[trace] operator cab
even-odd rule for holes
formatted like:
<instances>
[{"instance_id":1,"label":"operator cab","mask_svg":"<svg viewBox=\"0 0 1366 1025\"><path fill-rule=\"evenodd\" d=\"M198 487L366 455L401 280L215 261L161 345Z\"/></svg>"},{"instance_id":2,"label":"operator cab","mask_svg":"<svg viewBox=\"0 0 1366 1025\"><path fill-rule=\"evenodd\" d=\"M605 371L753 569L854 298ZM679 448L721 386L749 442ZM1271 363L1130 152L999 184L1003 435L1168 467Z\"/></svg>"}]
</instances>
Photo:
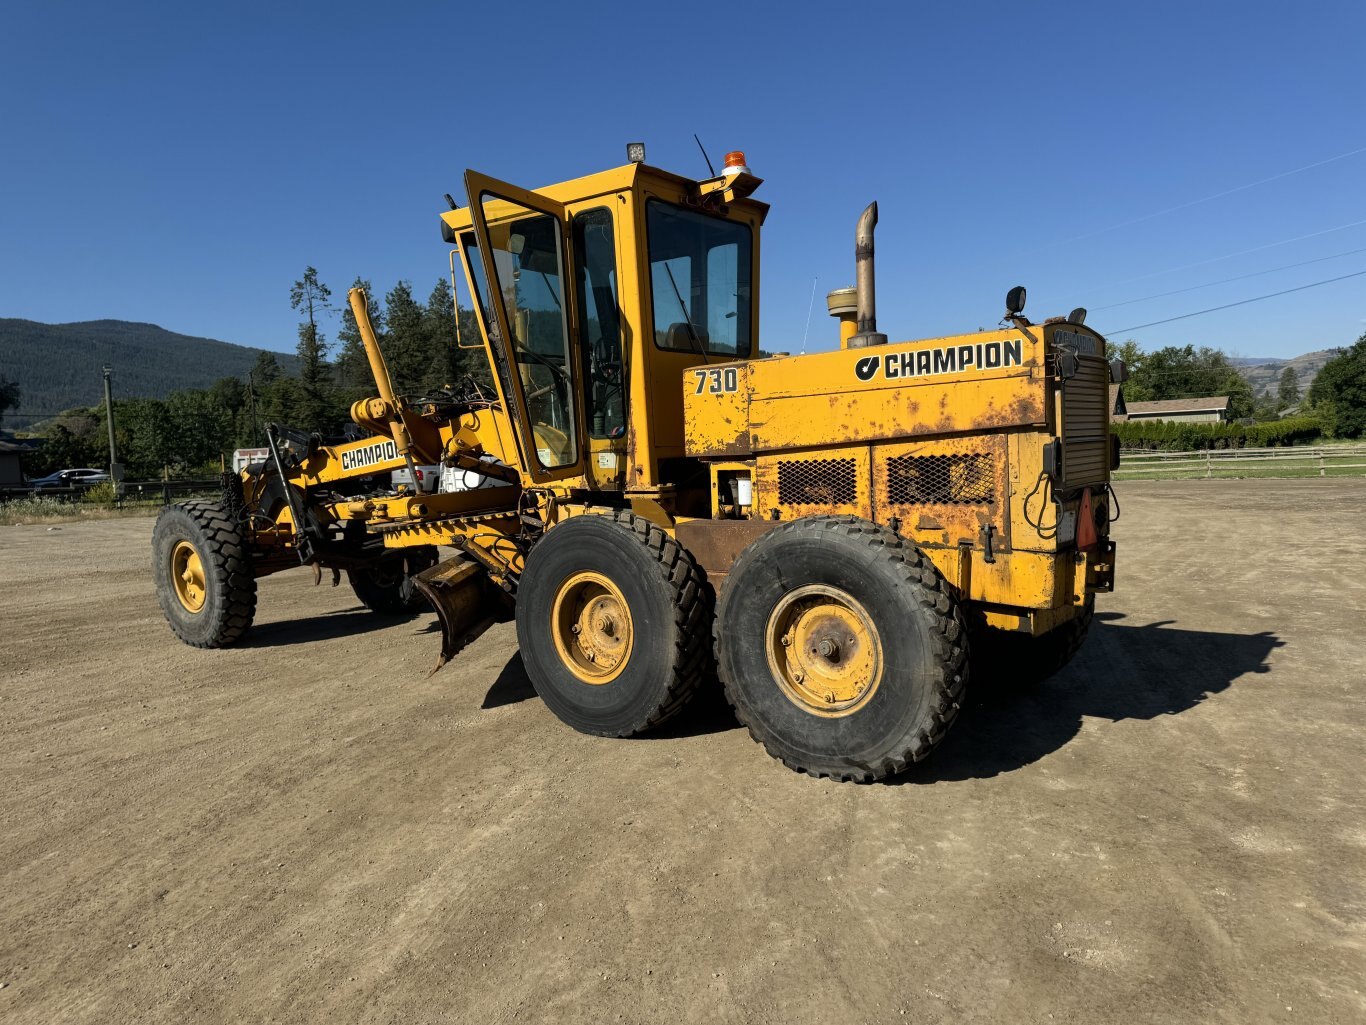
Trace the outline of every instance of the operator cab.
<instances>
[{"instance_id":1,"label":"operator cab","mask_svg":"<svg viewBox=\"0 0 1366 1025\"><path fill-rule=\"evenodd\" d=\"M531 192L469 171L464 178L469 205L441 214L443 239L455 246L450 261L463 267L503 405L512 415L518 457L530 483L563 482L564 487L660 493L686 472L680 380L687 368L751 358L757 340L759 232L768 207L748 197L761 181L740 168L700 183L638 162Z\"/></svg>"}]
</instances>

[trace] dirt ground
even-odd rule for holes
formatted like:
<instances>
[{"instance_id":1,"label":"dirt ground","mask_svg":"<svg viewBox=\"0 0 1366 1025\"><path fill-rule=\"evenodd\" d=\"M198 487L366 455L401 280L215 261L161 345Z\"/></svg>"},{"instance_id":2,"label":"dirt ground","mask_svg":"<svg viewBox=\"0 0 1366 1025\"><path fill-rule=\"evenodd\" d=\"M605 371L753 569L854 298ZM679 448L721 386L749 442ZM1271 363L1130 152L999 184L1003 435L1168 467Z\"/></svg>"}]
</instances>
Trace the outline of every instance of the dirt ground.
<instances>
[{"instance_id":1,"label":"dirt ground","mask_svg":"<svg viewBox=\"0 0 1366 1025\"><path fill-rule=\"evenodd\" d=\"M1366 1020L1366 653L1366 480L1128 482L1121 487L1119 593L1102 598L1099 623L1074 666L1032 692L983 687L936 756L893 785L846 786L793 775L755 746L714 696L658 738L619 742L578 736L557 722L529 689L510 624L494 629L434 678L434 617L385 622L303 571L263 580L258 626L246 647L209 653L181 646L166 628L149 586L149 519L0 529L0 1012L3 1022L901 1022L1361 1022Z\"/></svg>"}]
</instances>

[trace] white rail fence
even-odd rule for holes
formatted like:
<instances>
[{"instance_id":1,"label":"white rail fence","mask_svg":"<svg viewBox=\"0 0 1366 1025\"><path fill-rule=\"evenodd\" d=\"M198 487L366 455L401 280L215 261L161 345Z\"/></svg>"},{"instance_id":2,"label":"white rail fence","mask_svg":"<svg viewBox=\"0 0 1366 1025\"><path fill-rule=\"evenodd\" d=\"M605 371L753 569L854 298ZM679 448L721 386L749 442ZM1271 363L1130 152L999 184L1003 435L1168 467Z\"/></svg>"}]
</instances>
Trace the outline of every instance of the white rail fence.
<instances>
[{"instance_id":1,"label":"white rail fence","mask_svg":"<svg viewBox=\"0 0 1366 1025\"><path fill-rule=\"evenodd\" d=\"M1366 445L1291 447L1255 449L1211 449L1182 452L1123 450L1116 478L1140 479L1148 474L1214 477L1219 476L1276 476L1280 471L1290 476L1328 476L1330 472L1344 471L1356 476L1366 468Z\"/></svg>"}]
</instances>

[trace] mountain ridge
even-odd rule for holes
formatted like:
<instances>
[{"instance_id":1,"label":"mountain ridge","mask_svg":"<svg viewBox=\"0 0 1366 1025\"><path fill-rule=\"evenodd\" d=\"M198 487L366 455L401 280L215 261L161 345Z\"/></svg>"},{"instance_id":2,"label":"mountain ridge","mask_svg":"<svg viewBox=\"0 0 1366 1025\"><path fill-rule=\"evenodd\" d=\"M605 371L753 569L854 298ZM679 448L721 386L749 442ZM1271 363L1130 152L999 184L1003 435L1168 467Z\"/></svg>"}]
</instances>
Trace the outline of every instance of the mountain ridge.
<instances>
[{"instance_id":1,"label":"mountain ridge","mask_svg":"<svg viewBox=\"0 0 1366 1025\"><path fill-rule=\"evenodd\" d=\"M6 414L3 425L10 430L29 426L67 408L96 405L103 400L102 367L107 364L113 367L113 390L116 398L163 398L172 391L207 387L222 377L244 378L264 349L170 331L155 324L112 319L51 324L17 318L0 318L0 374L19 381L21 404ZM272 352L286 373L297 373L297 359L291 354Z\"/></svg>"}]
</instances>

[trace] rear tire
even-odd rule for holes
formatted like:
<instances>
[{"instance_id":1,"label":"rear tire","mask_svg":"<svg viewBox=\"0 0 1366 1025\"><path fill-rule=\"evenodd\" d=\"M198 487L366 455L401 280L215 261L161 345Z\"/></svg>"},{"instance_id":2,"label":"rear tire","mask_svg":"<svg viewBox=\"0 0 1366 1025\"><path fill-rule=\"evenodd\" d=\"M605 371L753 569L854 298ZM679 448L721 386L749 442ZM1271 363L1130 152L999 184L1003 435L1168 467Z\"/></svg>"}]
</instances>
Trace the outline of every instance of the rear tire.
<instances>
[{"instance_id":1,"label":"rear tire","mask_svg":"<svg viewBox=\"0 0 1366 1025\"><path fill-rule=\"evenodd\" d=\"M961 706L967 679L966 632L960 608L932 563L893 531L857 517L812 517L795 520L760 537L740 554L724 584L717 612L719 665L727 696L754 739L790 768L819 777L866 782L897 773L927 756L944 736Z\"/></svg>"},{"instance_id":2,"label":"rear tire","mask_svg":"<svg viewBox=\"0 0 1366 1025\"><path fill-rule=\"evenodd\" d=\"M153 531L153 574L159 603L173 632L185 643L199 648L218 648L235 644L247 634L255 614L257 591L249 550L237 526L216 502L193 501L167 507L160 512Z\"/></svg>"},{"instance_id":3,"label":"rear tire","mask_svg":"<svg viewBox=\"0 0 1366 1025\"><path fill-rule=\"evenodd\" d=\"M358 600L371 611L389 615L410 615L431 607L412 583L411 577L436 564L438 557L437 548L430 546L408 548L405 553L384 556L371 566L347 570L348 580Z\"/></svg>"},{"instance_id":4,"label":"rear tire","mask_svg":"<svg viewBox=\"0 0 1366 1025\"><path fill-rule=\"evenodd\" d=\"M659 527L620 509L609 514L577 516L553 526L533 548L520 579L516 609L517 631L523 662L539 696L556 716L579 732L599 736L630 737L657 726L678 713L712 671L711 642L712 600L702 573L690 555Z\"/></svg>"}]
</instances>

